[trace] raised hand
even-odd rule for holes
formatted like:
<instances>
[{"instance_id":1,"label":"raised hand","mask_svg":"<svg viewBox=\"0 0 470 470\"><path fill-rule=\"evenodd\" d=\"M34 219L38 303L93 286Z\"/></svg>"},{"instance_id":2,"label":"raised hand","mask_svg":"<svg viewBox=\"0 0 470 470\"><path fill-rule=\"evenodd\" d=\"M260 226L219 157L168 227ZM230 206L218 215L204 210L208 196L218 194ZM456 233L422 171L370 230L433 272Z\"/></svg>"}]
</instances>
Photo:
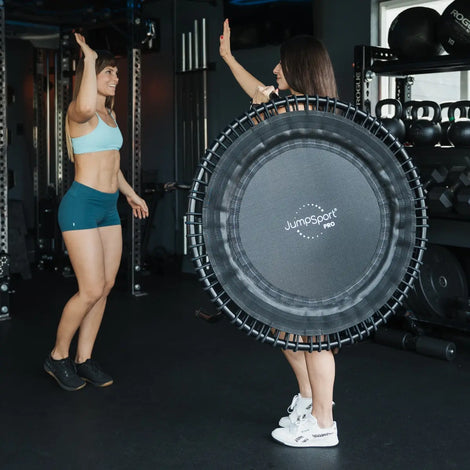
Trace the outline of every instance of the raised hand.
<instances>
[{"instance_id":1,"label":"raised hand","mask_svg":"<svg viewBox=\"0 0 470 470\"><path fill-rule=\"evenodd\" d=\"M90 48L86 42L85 38L82 34L75 32L74 34L77 43L80 47L84 55L84 57L91 57L95 59L96 61L97 55L98 57L97 52Z\"/></svg>"},{"instance_id":2,"label":"raised hand","mask_svg":"<svg viewBox=\"0 0 470 470\"><path fill-rule=\"evenodd\" d=\"M231 49L230 44L230 32L229 21L227 18L224 22L223 27L223 33L220 37L220 41L219 52L221 57L226 61L232 57Z\"/></svg>"}]
</instances>

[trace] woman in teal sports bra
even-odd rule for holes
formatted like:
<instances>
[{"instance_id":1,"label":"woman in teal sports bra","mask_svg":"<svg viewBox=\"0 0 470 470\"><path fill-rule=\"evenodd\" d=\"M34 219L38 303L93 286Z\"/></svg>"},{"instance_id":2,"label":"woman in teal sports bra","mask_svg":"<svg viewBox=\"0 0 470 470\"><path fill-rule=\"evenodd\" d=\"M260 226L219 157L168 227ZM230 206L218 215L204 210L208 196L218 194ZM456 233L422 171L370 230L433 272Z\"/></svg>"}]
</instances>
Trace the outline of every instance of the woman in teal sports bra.
<instances>
[{"instance_id":1,"label":"woman in teal sports bra","mask_svg":"<svg viewBox=\"0 0 470 470\"><path fill-rule=\"evenodd\" d=\"M116 62L112 54L106 51L97 52L90 48L81 34L74 33L82 52L76 71L74 95L66 116L66 130L68 153L75 166L75 180L59 205L59 225L78 284L78 291L65 305L58 327L55 346L44 362L44 370L55 378L63 389L71 391L83 388L88 382L100 387L111 385L114 381L92 358L93 347L103 316L108 295L114 284L120 263L122 251L122 234L119 215L117 209L117 199L120 191L126 198L136 218L147 218L149 212L145 201L137 195L125 179L120 169L120 150L123 140L113 110L115 91L118 81ZM77 348L74 360L69 357L70 344L78 330Z\"/></svg>"}]
</instances>

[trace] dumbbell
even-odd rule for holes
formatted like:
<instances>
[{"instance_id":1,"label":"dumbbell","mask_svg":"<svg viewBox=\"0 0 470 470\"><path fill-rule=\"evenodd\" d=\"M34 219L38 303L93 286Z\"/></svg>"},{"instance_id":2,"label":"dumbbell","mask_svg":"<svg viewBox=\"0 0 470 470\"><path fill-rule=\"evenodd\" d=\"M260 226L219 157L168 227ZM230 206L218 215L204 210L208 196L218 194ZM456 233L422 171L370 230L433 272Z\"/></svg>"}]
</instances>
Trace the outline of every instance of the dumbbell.
<instances>
[{"instance_id":1,"label":"dumbbell","mask_svg":"<svg viewBox=\"0 0 470 470\"><path fill-rule=\"evenodd\" d=\"M455 343L448 341L440 339L423 336L418 336L414 338L414 348L417 353L450 361L455 358L457 350Z\"/></svg>"},{"instance_id":2,"label":"dumbbell","mask_svg":"<svg viewBox=\"0 0 470 470\"><path fill-rule=\"evenodd\" d=\"M461 215L470 216L470 187L464 187L459 190L456 194L454 204L454 209L457 213Z\"/></svg>"},{"instance_id":3,"label":"dumbbell","mask_svg":"<svg viewBox=\"0 0 470 470\"><path fill-rule=\"evenodd\" d=\"M430 172L423 170L421 175L427 179L422 185L426 193L432 185L437 184L442 185L447 180L449 172L448 167L443 166L433 168Z\"/></svg>"},{"instance_id":4,"label":"dumbbell","mask_svg":"<svg viewBox=\"0 0 470 470\"><path fill-rule=\"evenodd\" d=\"M417 353L450 361L456 357L456 347L455 343L439 339L421 335L414 335L409 332L385 328L380 328L373 334L374 341L380 344L410 351L416 351Z\"/></svg>"},{"instance_id":5,"label":"dumbbell","mask_svg":"<svg viewBox=\"0 0 470 470\"><path fill-rule=\"evenodd\" d=\"M470 172L467 167L463 166L450 168L449 178L451 185L440 185L432 187L427 194L427 205L431 213L440 214L450 212L454 205L457 192L461 192L463 188L470 188Z\"/></svg>"}]
</instances>

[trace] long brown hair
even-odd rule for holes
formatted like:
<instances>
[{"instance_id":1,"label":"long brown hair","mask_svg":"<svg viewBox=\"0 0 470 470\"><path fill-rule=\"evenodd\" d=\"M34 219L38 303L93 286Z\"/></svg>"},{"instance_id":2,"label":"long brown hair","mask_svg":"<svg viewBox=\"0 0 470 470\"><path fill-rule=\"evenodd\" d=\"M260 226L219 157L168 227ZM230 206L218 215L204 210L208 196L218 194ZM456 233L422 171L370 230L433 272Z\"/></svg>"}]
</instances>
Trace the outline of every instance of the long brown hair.
<instances>
[{"instance_id":1,"label":"long brown hair","mask_svg":"<svg viewBox=\"0 0 470 470\"><path fill-rule=\"evenodd\" d=\"M324 45L318 40L312 36L306 35L299 35L286 40L281 46L280 50L281 60L281 64L284 76L292 91L304 94L313 95L326 96L337 98L338 94L335 76L330 57Z\"/></svg>"},{"instance_id":2,"label":"long brown hair","mask_svg":"<svg viewBox=\"0 0 470 470\"><path fill-rule=\"evenodd\" d=\"M97 75L108 66L115 67L117 66L117 62L114 56L110 51L104 50L95 50L98 56L95 63L96 76ZM73 100L77 98L82 80L84 67L83 55L79 60L77 64L74 81ZM67 112L65 123L66 142L68 155L71 161L74 162L74 156L69 127L68 114ZM105 107L111 111L114 109L114 96L107 96L105 102Z\"/></svg>"}]
</instances>

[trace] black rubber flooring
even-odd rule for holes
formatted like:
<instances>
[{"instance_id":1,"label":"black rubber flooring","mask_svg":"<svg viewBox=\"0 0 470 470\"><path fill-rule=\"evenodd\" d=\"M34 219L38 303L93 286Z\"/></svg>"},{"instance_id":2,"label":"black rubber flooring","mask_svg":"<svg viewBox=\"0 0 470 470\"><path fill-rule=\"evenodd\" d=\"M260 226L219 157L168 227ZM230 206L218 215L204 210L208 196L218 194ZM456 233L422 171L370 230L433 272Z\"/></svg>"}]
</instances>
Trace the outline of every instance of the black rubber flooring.
<instances>
[{"instance_id":1,"label":"black rubber flooring","mask_svg":"<svg viewBox=\"0 0 470 470\"><path fill-rule=\"evenodd\" d=\"M380 345L370 340L343 349L337 357L335 420L338 424L340 445L329 449L296 449L285 447L272 440L269 434L297 391L294 377L280 351L246 336L225 320L211 324L196 318L193 312L201 306L211 312L212 306L196 279L188 275L146 276L143 285L148 295L136 299L119 287L112 292L94 356L115 378L114 386L100 390L89 385L79 392L65 392L42 370L42 362L52 347L57 323L62 306L75 289L75 281L52 272L34 273L32 281L14 280L11 301L12 320L0 322L0 464L1 470L188 469L379 469L448 470L469 468L470 378L470 350L468 338L463 334L457 337L458 355L450 362Z\"/></svg>"}]
</instances>

